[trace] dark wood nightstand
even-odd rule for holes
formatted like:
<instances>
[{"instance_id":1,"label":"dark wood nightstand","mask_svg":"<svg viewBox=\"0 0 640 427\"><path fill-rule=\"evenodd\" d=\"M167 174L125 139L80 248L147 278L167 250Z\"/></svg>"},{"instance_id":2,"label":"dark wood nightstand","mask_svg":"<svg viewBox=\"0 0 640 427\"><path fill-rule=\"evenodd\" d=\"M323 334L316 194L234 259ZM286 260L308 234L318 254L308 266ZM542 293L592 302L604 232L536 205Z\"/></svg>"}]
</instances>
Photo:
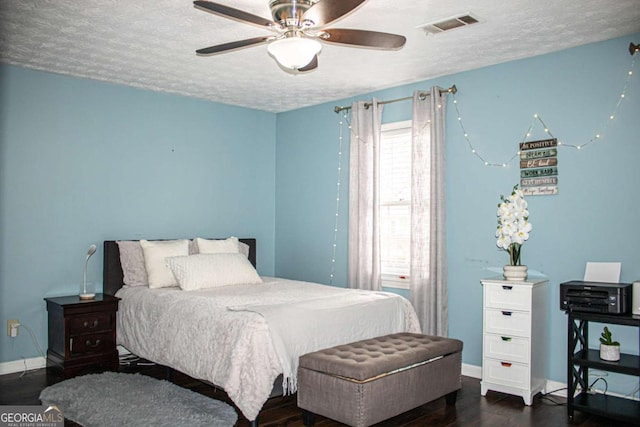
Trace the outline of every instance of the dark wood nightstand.
<instances>
[{"instance_id":1,"label":"dark wood nightstand","mask_svg":"<svg viewBox=\"0 0 640 427\"><path fill-rule=\"evenodd\" d=\"M96 294L95 299L91 300L80 300L77 295L71 296L45 298L48 314L48 338L47 367L62 372L65 379L81 374L103 370L117 370L119 366L119 360L116 345L116 314L118 307L119 298L104 294Z\"/></svg>"}]
</instances>

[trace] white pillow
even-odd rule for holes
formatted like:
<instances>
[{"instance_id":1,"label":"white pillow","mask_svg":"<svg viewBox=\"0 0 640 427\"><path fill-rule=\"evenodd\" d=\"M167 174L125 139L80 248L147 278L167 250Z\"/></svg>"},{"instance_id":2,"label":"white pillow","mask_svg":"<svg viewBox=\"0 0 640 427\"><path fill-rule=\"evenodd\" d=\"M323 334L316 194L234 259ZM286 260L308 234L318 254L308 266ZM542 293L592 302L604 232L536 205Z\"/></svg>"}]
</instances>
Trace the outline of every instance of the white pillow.
<instances>
[{"instance_id":1,"label":"white pillow","mask_svg":"<svg viewBox=\"0 0 640 427\"><path fill-rule=\"evenodd\" d=\"M219 287L240 284L251 284L262 283L262 280L246 257L240 253L219 253L217 254L202 254L172 257L167 259L167 265L173 273L180 287L185 291Z\"/></svg>"},{"instance_id":2,"label":"white pillow","mask_svg":"<svg viewBox=\"0 0 640 427\"><path fill-rule=\"evenodd\" d=\"M243 254L248 258L249 257L250 247L250 246L244 243L239 241L238 243L239 245L239 252Z\"/></svg>"},{"instance_id":3,"label":"white pillow","mask_svg":"<svg viewBox=\"0 0 640 427\"><path fill-rule=\"evenodd\" d=\"M203 254L228 253L240 253L240 243L237 237L233 236L227 239L217 240L211 240L199 238L196 238L197 245L198 249L198 253Z\"/></svg>"},{"instance_id":4,"label":"white pillow","mask_svg":"<svg viewBox=\"0 0 640 427\"><path fill-rule=\"evenodd\" d=\"M188 256L189 252L189 240L155 241L140 240L140 244L143 250L149 287L154 288L170 287L178 285L170 269L167 268L165 259L169 257L180 256Z\"/></svg>"}]
</instances>

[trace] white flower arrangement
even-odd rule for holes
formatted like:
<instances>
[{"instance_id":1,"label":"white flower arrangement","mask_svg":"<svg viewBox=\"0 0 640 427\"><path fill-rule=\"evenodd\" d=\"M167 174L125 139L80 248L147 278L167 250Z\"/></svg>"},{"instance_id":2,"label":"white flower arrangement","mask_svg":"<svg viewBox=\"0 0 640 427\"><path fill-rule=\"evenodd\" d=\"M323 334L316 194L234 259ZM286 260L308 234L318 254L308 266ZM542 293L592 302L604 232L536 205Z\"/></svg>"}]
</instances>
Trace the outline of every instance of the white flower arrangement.
<instances>
[{"instance_id":1,"label":"white flower arrangement","mask_svg":"<svg viewBox=\"0 0 640 427\"><path fill-rule=\"evenodd\" d=\"M528 220L529 216L528 205L525 199L522 191L517 184L513 187L510 197L500 196L501 201L498 205L497 215L498 217L498 224L495 236L497 237L497 246L509 253L510 263L511 266L521 265L521 246L527 240L532 229L532 225Z\"/></svg>"}]
</instances>

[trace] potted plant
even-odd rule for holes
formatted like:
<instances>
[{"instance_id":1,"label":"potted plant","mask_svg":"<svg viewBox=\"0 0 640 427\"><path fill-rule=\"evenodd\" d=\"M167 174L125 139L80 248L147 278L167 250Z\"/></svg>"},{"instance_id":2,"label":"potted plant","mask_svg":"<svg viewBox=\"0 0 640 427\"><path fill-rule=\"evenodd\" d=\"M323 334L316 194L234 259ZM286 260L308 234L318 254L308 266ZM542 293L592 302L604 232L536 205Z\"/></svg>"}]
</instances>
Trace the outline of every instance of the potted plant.
<instances>
[{"instance_id":1,"label":"potted plant","mask_svg":"<svg viewBox=\"0 0 640 427\"><path fill-rule=\"evenodd\" d=\"M600 358L607 361L616 361L620 360L620 343L616 341L613 341L611 331L605 326L600 338Z\"/></svg>"},{"instance_id":2,"label":"potted plant","mask_svg":"<svg viewBox=\"0 0 640 427\"><path fill-rule=\"evenodd\" d=\"M508 280L525 280L527 276L527 266L521 265L521 248L523 243L527 240L532 229L532 225L528 220L529 216L528 205L524 197L523 191L516 184L513 188L510 197L500 196L501 201L498 205L497 215L498 217L498 225L495 235L497 238L497 246L509 253L509 265L505 265L503 269L504 277Z\"/></svg>"}]
</instances>

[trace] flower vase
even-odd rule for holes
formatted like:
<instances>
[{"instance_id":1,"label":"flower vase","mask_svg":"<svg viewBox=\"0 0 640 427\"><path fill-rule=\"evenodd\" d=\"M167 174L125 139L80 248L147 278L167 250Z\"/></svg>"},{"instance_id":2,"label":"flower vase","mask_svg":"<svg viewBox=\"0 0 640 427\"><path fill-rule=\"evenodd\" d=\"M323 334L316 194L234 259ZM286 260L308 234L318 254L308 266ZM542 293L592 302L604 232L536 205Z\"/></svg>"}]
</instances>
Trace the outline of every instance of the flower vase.
<instances>
[{"instance_id":1,"label":"flower vase","mask_svg":"<svg viewBox=\"0 0 640 427\"><path fill-rule=\"evenodd\" d=\"M505 265L503 268L503 275L506 280L520 281L524 281L527 277L527 272L528 268L527 266L517 265L516 266L512 265Z\"/></svg>"},{"instance_id":2,"label":"flower vase","mask_svg":"<svg viewBox=\"0 0 640 427\"><path fill-rule=\"evenodd\" d=\"M610 345L600 344L600 359L608 361L620 361L620 345Z\"/></svg>"}]
</instances>

